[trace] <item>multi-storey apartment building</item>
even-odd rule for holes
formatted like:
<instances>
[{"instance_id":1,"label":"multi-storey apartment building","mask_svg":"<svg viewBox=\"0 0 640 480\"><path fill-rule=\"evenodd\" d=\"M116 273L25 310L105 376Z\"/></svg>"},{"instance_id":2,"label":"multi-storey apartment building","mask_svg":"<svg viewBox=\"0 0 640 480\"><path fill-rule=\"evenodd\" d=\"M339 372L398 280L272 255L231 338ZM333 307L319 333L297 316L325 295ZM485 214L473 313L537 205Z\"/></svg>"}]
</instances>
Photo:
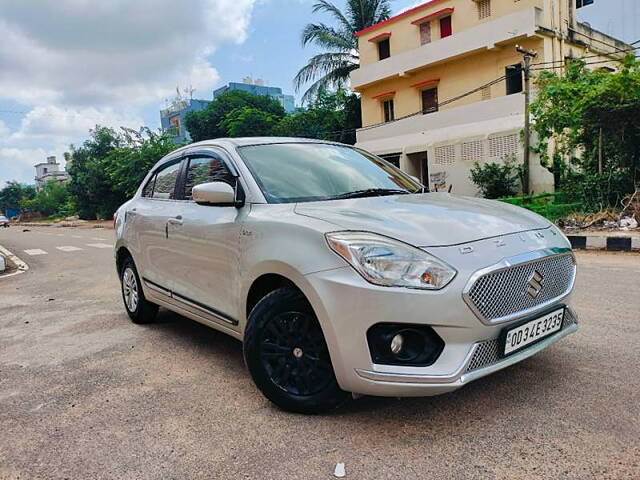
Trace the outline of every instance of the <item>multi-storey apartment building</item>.
<instances>
[{"instance_id":1,"label":"multi-storey apartment building","mask_svg":"<svg viewBox=\"0 0 640 480\"><path fill-rule=\"evenodd\" d=\"M468 176L474 162L499 161L511 156L522 163L523 151L521 136L524 124L524 105L522 65L523 56L515 50L517 45L536 52L533 75L543 68L561 69L568 58L585 58L592 68L615 70L620 66L619 60L634 48L577 21L576 9L593 2L586 0L432 0L357 33L360 53L360 67L351 74L351 87L361 94L363 128L357 132L357 144L392 161L409 173L418 177L433 190L451 188L456 193L472 195L478 193ZM534 192L553 190L553 175L533 155L530 165L530 190Z\"/></svg>"}]
</instances>

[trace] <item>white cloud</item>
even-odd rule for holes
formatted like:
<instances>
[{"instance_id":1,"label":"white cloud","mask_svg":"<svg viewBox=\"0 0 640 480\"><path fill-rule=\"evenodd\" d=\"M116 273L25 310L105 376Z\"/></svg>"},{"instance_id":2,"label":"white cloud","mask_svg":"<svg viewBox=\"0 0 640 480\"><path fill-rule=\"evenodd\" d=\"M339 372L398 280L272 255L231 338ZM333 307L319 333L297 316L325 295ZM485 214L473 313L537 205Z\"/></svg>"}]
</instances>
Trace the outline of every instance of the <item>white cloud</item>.
<instances>
[{"instance_id":1,"label":"white cloud","mask_svg":"<svg viewBox=\"0 0 640 480\"><path fill-rule=\"evenodd\" d=\"M59 143L66 144L80 138L87 136L89 130L97 125L107 126L116 128L122 126L133 128L138 128L143 122L136 113L121 114L110 108L96 108L92 107L74 108L63 108L51 105L46 107L36 107L29 111L22 120L20 129L3 138L0 135L0 145L23 146L29 146L38 143L44 144Z\"/></svg>"},{"instance_id":2,"label":"white cloud","mask_svg":"<svg viewBox=\"0 0 640 480\"><path fill-rule=\"evenodd\" d=\"M70 143L80 144L95 125L140 127L143 123L142 112L160 108L165 98L173 98L176 86L192 86L199 97L210 98L212 88L220 81L219 74L208 58L221 46L230 43L240 44L245 40L253 6L258 0L111 0L104 2L89 0L0 0L0 99L22 104L28 112L13 132L0 120L0 185L11 179L32 183L34 172L32 166L52 154L61 156Z\"/></svg>"},{"instance_id":3,"label":"white cloud","mask_svg":"<svg viewBox=\"0 0 640 480\"><path fill-rule=\"evenodd\" d=\"M65 105L140 105L155 101L171 94L177 84L193 84L204 90L210 89L219 79L217 72L207 59L221 44L244 42L251 11L255 0L193 0L177 2L173 0L110 0L106 2L83 0L32 0L28 1L0 0L0 63L3 67L0 77L0 96L28 104L55 103Z\"/></svg>"}]
</instances>

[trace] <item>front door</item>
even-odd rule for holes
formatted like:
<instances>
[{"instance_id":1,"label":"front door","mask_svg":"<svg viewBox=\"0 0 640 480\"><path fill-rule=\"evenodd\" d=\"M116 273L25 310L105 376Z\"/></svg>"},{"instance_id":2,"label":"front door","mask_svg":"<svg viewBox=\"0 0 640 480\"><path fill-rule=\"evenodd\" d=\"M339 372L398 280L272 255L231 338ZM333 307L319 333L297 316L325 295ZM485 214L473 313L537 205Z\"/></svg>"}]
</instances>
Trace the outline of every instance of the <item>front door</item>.
<instances>
[{"instance_id":1,"label":"front door","mask_svg":"<svg viewBox=\"0 0 640 480\"><path fill-rule=\"evenodd\" d=\"M240 315L238 298L239 282L239 268L240 210L233 206L199 205L192 201L192 190L195 185L216 181L223 181L235 187L237 179L231 173L221 153L190 155L185 166L184 189L184 200L181 204L181 224L169 230L169 237L178 247L173 268L175 280L173 290L174 299L220 323L235 326Z\"/></svg>"}]
</instances>

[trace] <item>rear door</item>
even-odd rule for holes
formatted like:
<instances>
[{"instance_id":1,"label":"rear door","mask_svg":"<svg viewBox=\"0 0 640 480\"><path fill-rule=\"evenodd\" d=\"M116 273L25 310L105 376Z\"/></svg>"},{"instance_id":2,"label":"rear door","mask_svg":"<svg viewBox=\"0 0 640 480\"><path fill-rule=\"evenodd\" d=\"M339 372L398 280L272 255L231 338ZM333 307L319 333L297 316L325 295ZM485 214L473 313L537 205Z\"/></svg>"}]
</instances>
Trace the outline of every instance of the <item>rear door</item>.
<instances>
[{"instance_id":1,"label":"rear door","mask_svg":"<svg viewBox=\"0 0 640 480\"><path fill-rule=\"evenodd\" d=\"M236 326L239 315L239 246L241 209L231 206L199 205L192 200L192 190L195 185L216 181L223 181L235 188L238 181L237 175L223 152L207 152L190 154L185 161L184 170L183 201L181 207L182 216L181 224L169 230L169 239L179 247L172 253L174 278L174 299L182 302L220 323Z\"/></svg>"},{"instance_id":2,"label":"rear door","mask_svg":"<svg viewBox=\"0 0 640 480\"><path fill-rule=\"evenodd\" d=\"M183 159L179 157L158 167L154 174L144 187L142 195L127 214L135 224L131 229L139 237L134 241L139 251L136 260L140 273L146 284L171 291L173 283L173 267L175 260L175 247L168 239L167 231L174 221L179 222L182 209L178 188Z\"/></svg>"}]
</instances>

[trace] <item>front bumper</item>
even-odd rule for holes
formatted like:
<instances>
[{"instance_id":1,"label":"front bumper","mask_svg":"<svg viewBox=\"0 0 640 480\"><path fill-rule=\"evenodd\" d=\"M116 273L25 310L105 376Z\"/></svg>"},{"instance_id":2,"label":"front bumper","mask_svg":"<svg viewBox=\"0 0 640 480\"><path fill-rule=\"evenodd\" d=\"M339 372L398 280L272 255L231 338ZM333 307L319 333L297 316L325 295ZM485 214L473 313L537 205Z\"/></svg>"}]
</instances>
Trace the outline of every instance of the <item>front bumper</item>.
<instances>
[{"instance_id":1,"label":"front bumper","mask_svg":"<svg viewBox=\"0 0 640 480\"><path fill-rule=\"evenodd\" d=\"M577 331L579 326L575 313L567 306L565 321L565 325L561 331L517 353L505 358L499 358L497 339L476 343L459 370L449 375L431 375L384 373L356 368L356 373L365 380L381 386L388 386L393 389L400 387L406 396L414 395L418 396L443 393L457 389L472 381L512 365L532 356L565 337ZM424 392L425 388L429 388L431 392Z\"/></svg>"},{"instance_id":2,"label":"front bumper","mask_svg":"<svg viewBox=\"0 0 640 480\"><path fill-rule=\"evenodd\" d=\"M452 391L474 380L527 358L577 330L578 325L575 313L568 308L565 324L562 330L504 359L497 352L497 340L503 328L559 305L566 304L568 293L537 309L513 316L504 322L482 322L463 299L463 293L474 273L523 253L521 237L514 243L507 236L497 251L491 239L474 243L476 254L459 257L459 247L445 247L428 251L458 268L458 275L450 285L439 291L429 291L377 286L369 284L350 267L339 268L310 274L306 276L311 291L308 296L323 328L338 382L344 390L356 393L383 396L428 396ZM372 326L382 322L429 325L445 342L445 348L433 365L423 367L374 364L371 358L365 332ZM567 248L563 239L555 235L551 238L540 239L535 251L551 248ZM461 258L466 266L459 267Z\"/></svg>"}]
</instances>

